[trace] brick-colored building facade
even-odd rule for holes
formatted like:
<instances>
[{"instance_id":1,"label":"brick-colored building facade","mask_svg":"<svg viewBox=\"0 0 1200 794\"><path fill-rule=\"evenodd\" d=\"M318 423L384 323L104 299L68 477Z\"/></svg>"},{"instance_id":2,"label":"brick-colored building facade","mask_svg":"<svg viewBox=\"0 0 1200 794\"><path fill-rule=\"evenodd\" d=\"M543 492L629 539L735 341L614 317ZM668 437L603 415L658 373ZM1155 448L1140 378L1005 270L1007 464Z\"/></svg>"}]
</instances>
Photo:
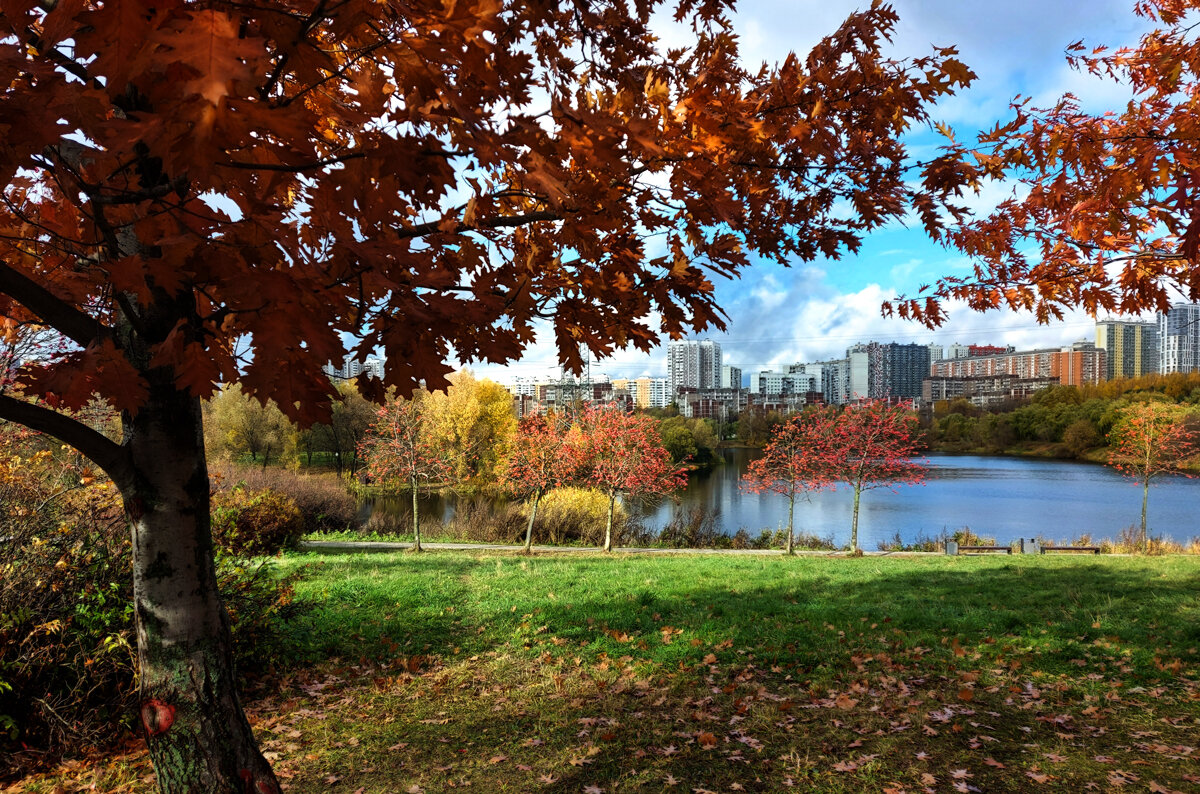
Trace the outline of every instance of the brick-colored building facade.
<instances>
[{"instance_id":1,"label":"brick-colored building facade","mask_svg":"<svg viewBox=\"0 0 1200 794\"><path fill-rule=\"evenodd\" d=\"M931 363L930 372L931 377L970 378L999 375L1010 375L1021 379L1054 377L1063 385L1079 385L1097 383L1106 377L1105 351L1092 347L1072 349L1050 349L1007 353L996 355L940 360Z\"/></svg>"}]
</instances>

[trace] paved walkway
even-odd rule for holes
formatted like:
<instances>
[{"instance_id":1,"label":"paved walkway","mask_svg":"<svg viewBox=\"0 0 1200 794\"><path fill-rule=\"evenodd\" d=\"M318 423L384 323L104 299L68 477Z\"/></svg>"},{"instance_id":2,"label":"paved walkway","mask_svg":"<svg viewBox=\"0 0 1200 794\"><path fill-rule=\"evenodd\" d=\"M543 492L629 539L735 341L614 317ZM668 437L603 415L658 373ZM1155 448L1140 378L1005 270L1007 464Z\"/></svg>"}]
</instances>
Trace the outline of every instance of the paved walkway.
<instances>
[{"instance_id":1,"label":"paved walkway","mask_svg":"<svg viewBox=\"0 0 1200 794\"><path fill-rule=\"evenodd\" d=\"M397 552L410 550L413 544L408 542L348 541L302 541L299 545L301 550L330 553L379 552ZM625 547L617 547L614 552L628 554L710 554L779 556L785 553L780 549L692 549ZM503 544L464 543L422 542L423 550L446 550L521 551L523 546ZM554 546L534 545L532 549L534 553L601 553L601 547ZM935 552L906 552L864 551L864 556L943 556ZM796 549L797 556L846 556L845 550L829 551L820 551Z\"/></svg>"}]
</instances>

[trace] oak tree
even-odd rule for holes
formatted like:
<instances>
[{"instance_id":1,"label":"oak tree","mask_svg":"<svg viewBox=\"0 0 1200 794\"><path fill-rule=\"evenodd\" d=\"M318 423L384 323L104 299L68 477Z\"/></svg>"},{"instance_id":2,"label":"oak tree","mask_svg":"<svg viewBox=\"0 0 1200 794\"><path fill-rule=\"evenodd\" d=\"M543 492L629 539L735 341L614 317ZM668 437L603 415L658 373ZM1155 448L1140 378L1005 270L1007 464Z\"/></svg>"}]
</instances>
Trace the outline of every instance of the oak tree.
<instances>
[{"instance_id":1,"label":"oak tree","mask_svg":"<svg viewBox=\"0 0 1200 794\"><path fill-rule=\"evenodd\" d=\"M932 227L957 214L953 156L915 164L901 140L938 99L974 77L948 47L906 62L882 54L897 17L881 2L855 14L805 56L747 69L728 20L733 0L677 0L673 13L695 33L689 46L664 49L650 26L659 3L396 0L2 0L0 9L0 320L50 326L71 343L60 354L26 363L18 374L23 394L0 393L0 417L46 432L78 448L109 474L121 493L132 527L143 728L163 791L278 789L272 771L257 749L233 685L227 618L215 590L200 402L224 382L304 423L327 418L334 389L320 368L351 353L361 360L379 349L389 361L383 381L359 378L360 392L379 401L385 388L444 387L450 359L502 362L518 357L545 321L568 367L630 345L646 350L660 337L721 324L710 276L733 276L758 258L786 263L857 249L863 234L914 209ZM113 442L63 414L98 393L123 414L124 437Z\"/></svg>"},{"instance_id":2,"label":"oak tree","mask_svg":"<svg viewBox=\"0 0 1200 794\"><path fill-rule=\"evenodd\" d=\"M430 436L424 403L428 400L415 395L413 400L392 400L378 410L376 419L368 429L362 445L362 455L373 483L399 485L408 489L411 496L414 542L413 551L422 552L418 502L419 489L429 484L444 482L453 475L454 468L444 447Z\"/></svg>"},{"instance_id":3,"label":"oak tree","mask_svg":"<svg viewBox=\"0 0 1200 794\"><path fill-rule=\"evenodd\" d=\"M742 479L743 488L753 493L774 492L785 496L789 502L786 554L794 555L794 507L797 498L808 498L810 493L833 487L831 476L818 453L821 449L819 432L822 425L813 421L812 413L794 415L775 427L761 457L751 461Z\"/></svg>"},{"instance_id":4,"label":"oak tree","mask_svg":"<svg viewBox=\"0 0 1200 794\"><path fill-rule=\"evenodd\" d=\"M919 451L917 419L910 403L894 403L884 400L869 400L844 406L819 406L807 416L806 440L812 466L830 481L843 482L854 491L850 545L851 553L858 553L858 522L862 491L883 487L894 490L898 485L923 485L927 468L926 462L915 458Z\"/></svg>"},{"instance_id":5,"label":"oak tree","mask_svg":"<svg viewBox=\"0 0 1200 794\"><path fill-rule=\"evenodd\" d=\"M1186 407L1162 402L1134 403L1121 411L1108 437L1109 447L1108 463L1126 476L1140 483L1143 489L1138 547L1145 550L1147 541L1147 513L1149 489L1152 481L1164 474L1175 473L1190 476L1185 468L1200 452L1200 436L1194 426L1195 416Z\"/></svg>"},{"instance_id":6,"label":"oak tree","mask_svg":"<svg viewBox=\"0 0 1200 794\"><path fill-rule=\"evenodd\" d=\"M607 519L603 548L606 553L612 551L613 543L612 529L615 503L618 496L633 498L672 494L686 484L686 472L674 464L670 452L665 448L659 435L656 420L644 414L632 414L615 407L590 407L581 412L579 420L585 482L604 493L608 500Z\"/></svg>"},{"instance_id":7,"label":"oak tree","mask_svg":"<svg viewBox=\"0 0 1200 794\"><path fill-rule=\"evenodd\" d=\"M1167 308L1173 299L1200 300L1200 183L1195 166L1200 154L1200 118L1193 100L1200 88L1200 30L1195 25L1198 0L1136 0L1134 12L1156 26L1134 46L1115 49L1076 42L1068 48L1068 63L1075 69L1126 88L1129 101L1097 112L1086 111L1078 97L1067 93L1050 107L1034 107L1029 97L1014 99L1012 119L987 131L971 144L951 140L944 153L957 161L945 170L964 186L978 188L989 181L1008 180L1019 186L989 216L953 227L942 238L975 261L972 274L944 278L915 295L884 307L937 326L944 318L943 299L960 299L978 311L1002 307L1033 312L1042 323L1062 316L1064 309L1080 307L1091 313L1134 314Z\"/></svg>"}]
</instances>

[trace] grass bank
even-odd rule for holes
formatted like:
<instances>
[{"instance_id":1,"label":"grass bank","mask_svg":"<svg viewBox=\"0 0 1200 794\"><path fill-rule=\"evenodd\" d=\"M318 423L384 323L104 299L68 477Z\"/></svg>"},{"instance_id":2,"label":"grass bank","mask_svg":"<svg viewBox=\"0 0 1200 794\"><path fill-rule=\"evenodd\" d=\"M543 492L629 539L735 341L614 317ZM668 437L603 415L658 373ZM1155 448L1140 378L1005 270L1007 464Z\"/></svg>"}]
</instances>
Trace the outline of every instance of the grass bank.
<instances>
[{"instance_id":1,"label":"grass bank","mask_svg":"<svg viewBox=\"0 0 1200 794\"><path fill-rule=\"evenodd\" d=\"M463 788L498 792L953 791L1109 790L1196 791L1200 724L1200 561L1195 558L840 558L517 556L490 554L286 556L285 570L308 566L298 594L315 605L302 629L305 649L290 672L257 694L249 709L259 735L290 791L439 792ZM134 760L106 780L148 790Z\"/></svg>"}]
</instances>

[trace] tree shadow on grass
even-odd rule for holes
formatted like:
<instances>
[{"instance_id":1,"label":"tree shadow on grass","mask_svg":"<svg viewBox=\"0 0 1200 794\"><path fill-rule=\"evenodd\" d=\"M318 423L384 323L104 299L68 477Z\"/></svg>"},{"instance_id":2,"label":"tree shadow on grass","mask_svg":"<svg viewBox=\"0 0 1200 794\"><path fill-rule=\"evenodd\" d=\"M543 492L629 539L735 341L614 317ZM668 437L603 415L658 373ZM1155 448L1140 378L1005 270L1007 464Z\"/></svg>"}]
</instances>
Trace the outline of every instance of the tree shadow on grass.
<instances>
[{"instance_id":1,"label":"tree shadow on grass","mask_svg":"<svg viewBox=\"0 0 1200 794\"><path fill-rule=\"evenodd\" d=\"M818 667L859 652L925 646L936 651L998 644L1010 653L1033 654L1025 663L1050 672L1100 644L1137 664L1149 664L1156 655L1180 653L1200 641L1200 577L1166 576L1156 564L1106 564L1056 560L1056 564L987 561L986 567L967 561L952 567L918 567L861 561L826 561L825 566L858 565L859 571L793 566L779 559L779 574L730 581L727 586L647 583L617 592L606 586L620 559L582 560L563 563L580 582L570 597L551 601L518 591L512 596L515 609L483 608L476 602L481 586L495 591L506 583L489 576L497 561L433 556L371 559L352 565L317 606L308 658L337 654L360 656L395 653L397 642L409 653L448 655L503 650L542 649L557 656L578 653L632 655L663 664L687 662L696 646L732 653L752 651L761 662ZM508 559L509 576L521 576ZM402 586L383 587L388 579Z\"/></svg>"},{"instance_id":2,"label":"tree shadow on grass","mask_svg":"<svg viewBox=\"0 0 1200 794\"><path fill-rule=\"evenodd\" d=\"M803 564L785 560L759 577L733 576L726 582L671 580L663 575L689 569L664 566L639 582L617 584L619 559L564 564L578 579L570 598L550 599L495 574L496 561L429 558L414 568L411 558L379 562L377 574L415 580L398 610L395 592L371 594L352 604L329 604L328 632L336 614L352 616L353 631L376 638L363 643L345 631L318 643L332 655L372 657L385 672L400 652L379 638L400 638L439 658L442 665L393 699L324 727L379 747L410 743L416 756L399 752L359 762L363 779L436 786L459 777L511 776L515 790L570 791L623 778L630 790L660 790L664 774L717 789L736 780L750 791L780 790L779 765L762 769L762 786L749 785L759 773L725 760L737 746L737 721L766 710L758 725L773 761L795 752L806 758L795 773L800 790L853 791L867 781L829 771L833 764L876 753L889 779L913 779L912 752L926 749L944 769L971 767L982 790L1020 791L1027 778L980 766L981 751L1010 766L1031 763L1030 742L1087 760L1101 754L1132 754L1131 726L1179 732L1158 720L1196 712L1181 692L1146 706L1120 704L1104 723L1110 732L1085 739L1076 751L1062 746L1056 715L1071 710L1079 720L1088 686L1104 689L1116 677L1127 686L1177 688L1179 670L1160 663L1187 656L1197 642L1200 581L1177 568L1167 575L1159 563L1059 561L959 561L927 566L858 560ZM887 679L908 683L926 699L904 733L892 735L888 720L907 720L903 699L894 693L881 714L868 695L854 712L827 704L789 713L799 720L796 733L771 728L789 717L760 695L748 714L738 704L743 694L765 691L804 703L858 686L885 687ZM958 736L937 722L938 736L921 733L933 712L952 714L965 672L991 677L1000 687L978 693ZM481 581L494 590L513 584L516 612L478 595ZM1101 767L1059 773L1061 784L1106 783ZM546 696L559 675L590 692ZM966 747L966 737L983 730L995 735L984 751ZM723 743L711 752L697 746L698 731L711 730ZM643 785L627 778L633 768L652 769L657 778ZM600 748L597 755L567 762L589 744ZM1050 694L1029 695L1026 682L1050 686ZM596 717L616 718L610 740ZM520 742L527 735L547 744L529 749ZM638 678L653 680L654 691L638 691ZM694 711L709 711L710 721L695 721ZM678 745L680 756L664 754L667 744ZM539 774L553 774L554 783L538 783ZM663 694L667 702L661 715L654 707ZM304 774L314 785L322 778L310 770ZM437 678L458 675L440 689ZM1104 683L1087 679L1102 670ZM745 677L744 689L727 690Z\"/></svg>"}]
</instances>

